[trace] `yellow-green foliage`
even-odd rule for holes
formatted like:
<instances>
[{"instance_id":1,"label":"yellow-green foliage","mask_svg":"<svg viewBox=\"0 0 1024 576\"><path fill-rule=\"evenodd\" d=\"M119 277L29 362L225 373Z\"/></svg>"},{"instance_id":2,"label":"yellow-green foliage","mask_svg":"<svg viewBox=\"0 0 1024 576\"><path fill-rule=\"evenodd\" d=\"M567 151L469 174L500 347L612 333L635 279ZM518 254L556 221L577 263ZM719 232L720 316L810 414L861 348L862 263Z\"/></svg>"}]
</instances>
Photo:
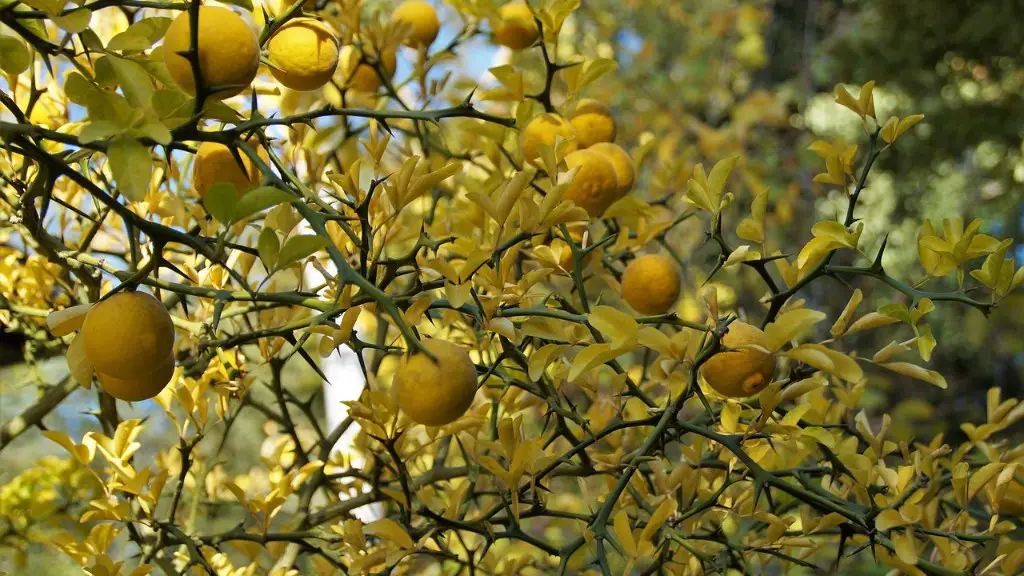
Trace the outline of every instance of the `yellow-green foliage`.
<instances>
[{"instance_id":1,"label":"yellow-green foliage","mask_svg":"<svg viewBox=\"0 0 1024 576\"><path fill-rule=\"evenodd\" d=\"M28 337L30 357L65 354L70 376L1 428L0 449L40 433L69 456L0 476L0 548L22 563L33 550L61 551L95 576L165 574L605 574L816 573L876 562L907 574L1019 573L1024 451L1003 435L1024 417L1024 404L991 389L983 423L957 422L968 440L950 444L941 435L918 439L907 422L867 414L862 397L882 378L913 391L947 387L945 376L927 367L938 345L927 315L943 305L987 315L1024 280L1006 240L983 233L981 221L921 222L917 245L920 268L907 278L883 268L886 240L869 234L858 204L873 168L891 156L923 116L875 109L875 83L835 87L835 108L859 123L856 141L813 141L808 150L819 158L813 183L839 199L839 212L817 220L798 210L799 185L771 192L765 182L772 168L751 144L759 130L789 126L781 97L749 86L768 58L762 34L767 17L760 1L686 15L672 2L665 17L695 33L679 58L703 62L709 73L678 89L680 106L730 113L719 123L688 108L640 113L651 101L614 100L615 138L636 168L632 190L617 180L629 163L582 151L602 167L603 214L590 213L565 198L579 172L564 158L578 147L570 124L523 161L519 131L541 113L570 118L580 98L607 98L631 78L602 46L573 45L574 32L610 24L579 9L579 0L530 1L540 38L492 67L484 80L466 73L459 57L494 39L501 1L444 2L442 36L430 46L400 47L408 31L359 1L231 3L254 26L262 48L282 24L301 15L319 18L341 47L339 67L327 85L299 93L282 87L264 64L250 86L197 86L195 98L168 77L161 38L185 4L133 0L66 5L35 0L0 7L3 84L0 117L0 257L0 323ZM175 326L174 373L157 398L130 406L102 392L80 328L91 305L124 289L152 292L168 307ZM480 386L470 407L416 425L390 390L401 354L420 353L412 368L427 361L426 337L446 340L469 352ZM295 370L344 346L360 354L367 385L341 426L325 428L318 388L299 387ZM225 145L256 186L240 191L228 179L194 190L193 155L204 141ZM622 300L622 272L637 256L663 254L661 281L636 291L668 312L640 315ZM43 420L80 385L99 403L74 433ZM837 315L807 297L812 284L846 307ZM403 397L438 392L403 372ZM901 419L932 415L928 402L900 404ZM727 348L731 323L747 323L739 352ZM217 38L200 52L212 58L233 39ZM887 295L881 308L865 303L866 289ZM443 366L429 380L473 374ZM356 424L360 431L333 454L333 444ZM102 356L131 358L132 346L121 346ZM723 352L744 362L705 362ZM868 330L891 344L865 345Z\"/></svg>"}]
</instances>

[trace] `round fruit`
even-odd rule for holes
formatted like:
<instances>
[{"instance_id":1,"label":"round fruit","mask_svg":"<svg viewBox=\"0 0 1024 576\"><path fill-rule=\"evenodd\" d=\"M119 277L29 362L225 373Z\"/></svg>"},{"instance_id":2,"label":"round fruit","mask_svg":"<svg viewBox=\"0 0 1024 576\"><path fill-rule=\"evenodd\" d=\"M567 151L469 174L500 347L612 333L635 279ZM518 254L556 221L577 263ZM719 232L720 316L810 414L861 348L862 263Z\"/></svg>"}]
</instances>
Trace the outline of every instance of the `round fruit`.
<instances>
[{"instance_id":1,"label":"round fruit","mask_svg":"<svg viewBox=\"0 0 1024 576\"><path fill-rule=\"evenodd\" d=\"M222 99L237 95L252 82L258 71L260 55L259 41L253 29L235 12L223 7L205 6L199 8L198 54L200 70L207 88L233 86L214 93L212 97ZM164 62L173 81L188 93L195 93L194 77L190 60L180 54L190 49L190 26L188 11L178 14L167 30L163 45Z\"/></svg>"},{"instance_id":2,"label":"round fruit","mask_svg":"<svg viewBox=\"0 0 1024 576\"><path fill-rule=\"evenodd\" d=\"M259 184L261 180L260 172L253 164L247 155L239 151L242 163L241 167L227 145L213 142L203 142L198 148L193 162L192 179L194 189L200 197L204 197L213 186L218 183L229 183L235 186L238 197Z\"/></svg>"},{"instance_id":3,"label":"round fruit","mask_svg":"<svg viewBox=\"0 0 1024 576\"><path fill-rule=\"evenodd\" d=\"M160 393L173 376L175 368L174 356L170 355L153 371L139 374L129 378L118 378L98 372L96 376L105 392L120 400L132 402L145 400L154 397Z\"/></svg>"},{"instance_id":4,"label":"round fruit","mask_svg":"<svg viewBox=\"0 0 1024 576\"><path fill-rule=\"evenodd\" d=\"M664 314L670 310L677 300L680 292L680 271L675 261L668 257L656 254L647 254L636 258L628 264L623 274L621 283L624 300L635 310L640 313L650 315Z\"/></svg>"},{"instance_id":5,"label":"round fruit","mask_svg":"<svg viewBox=\"0 0 1024 576\"><path fill-rule=\"evenodd\" d=\"M299 18L288 21L273 34L267 44L271 73L281 84L293 90L305 91L316 90L328 82L334 74L339 58L339 47L338 40L326 25L312 18Z\"/></svg>"},{"instance_id":6,"label":"round fruit","mask_svg":"<svg viewBox=\"0 0 1024 576\"><path fill-rule=\"evenodd\" d=\"M610 161L614 168L619 182L619 197L625 196L632 190L635 180L635 166L631 157L621 146L610 142L599 142L586 149L602 154Z\"/></svg>"},{"instance_id":7,"label":"round fruit","mask_svg":"<svg viewBox=\"0 0 1024 576\"><path fill-rule=\"evenodd\" d=\"M576 109L571 118L571 122L577 133L577 142L580 148L587 148L597 143L614 141L616 133L616 128L611 110L606 104L594 99L581 99L578 103Z\"/></svg>"},{"instance_id":8,"label":"round fruit","mask_svg":"<svg viewBox=\"0 0 1024 576\"><path fill-rule=\"evenodd\" d=\"M399 408L416 422L430 426L441 426L455 421L467 411L473 402L477 387L477 372L468 352L463 348L448 341L436 339L423 339L422 344L436 357L436 361L419 352L402 358L395 374L393 387Z\"/></svg>"},{"instance_id":9,"label":"round fruit","mask_svg":"<svg viewBox=\"0 0 1024 576\"><path fill-rule=\"evenodd\" d=\"M86 356L93 365L97 373L120 379L129 379L151 372L173 354L174 330L171 318L163 304L150 294L138 292L120 292L92 306L85 319L81 335L84 339Z\"/></svg>"},{"instance_id":10,"label":"round fruit","mask_svg":"<svg viewBox=\"0 0 1024 576\"><path fill-rule=\"evenodd\" d=\"M564 195L564 199L573 201L576 205L585 209L592 218L599 218L619 197L618 192L619 186L614 167L605 155L586 149L572 152L566 156L565 161L569 169L577 169Z\"/></svg>"},{"instance_id":11,"label":"round fruit","mask_svg":"<svg viewBox=\"0 0 1024 576\"><path fill-rule=\"evenodd\" d=\"M494 38L496 43L510 48L514 50L520 50L530 47L536 42L539 35L539 30L533 14L529 6L521 2L515 2L503 5L499 11L500 20L494 27Z\"/></svg>"},{"instance_id":12,"label":"round fruit","mask_svg":"<svg viewBox=\"0 0 1024 576\"><path fill-rule=\"evenodd\" d=\"M376 92L383 83L375 67L365 62L360 62L361 56L359 48L352 46L345 46L342 50L340 58L342 63L340 80L353 89L362 92ZM386 50L380 61L390 80L397 68L397 56L394 50ZM375 57L375 52L370 54ZM352 66L356 67L353 72Z\"/></svg>"},{"instance_id":13,"label":"round fruit","mask_svg":"<svg viewBox=\"0 0 1024 576\"><path fill-rule=\"evenodd\" d=\"M735 321L728 326L728 330L721 340L722 345L731 350L714 354L700 367L700 374L708 385L722 395L729 397L746 397L757 393L770 383L774 374L776 362L774 356L757 349L740 347L752 345L768 348L769 344L767 336L759 328L743 322Z\"/></svg>"},{"instance_id":14,"label":"round fruit","mask_svg":"<svg viewBox=\"0 0 1024 576\"><path fill-rule=\"evenodd\" d=\"M430 45L436 37L441 26L435 9L429 2L418 0L408 0L397 7L392 15L392 22L400 22L411 29L405 41L407 45L414 47L425 47Z\"/></svg>"},{"instance_id":15,"label":"round fruit","mask_svg":"<svg viewBox=\"0 0 1024 576\"><path fill-rule=\"evenodd\" d=\"M525 160L532 163L536 163L540 157L540 145L543 144L553 148L556 143L556 137L566 140L574 139L568 144L567 153L577 150L577 145L574 140L576 134L571 124L559 115L552 113L545 113L535 117L530 121L522 132L520 138L520 145L522 154Z\"/></svg>"}]
</instances>

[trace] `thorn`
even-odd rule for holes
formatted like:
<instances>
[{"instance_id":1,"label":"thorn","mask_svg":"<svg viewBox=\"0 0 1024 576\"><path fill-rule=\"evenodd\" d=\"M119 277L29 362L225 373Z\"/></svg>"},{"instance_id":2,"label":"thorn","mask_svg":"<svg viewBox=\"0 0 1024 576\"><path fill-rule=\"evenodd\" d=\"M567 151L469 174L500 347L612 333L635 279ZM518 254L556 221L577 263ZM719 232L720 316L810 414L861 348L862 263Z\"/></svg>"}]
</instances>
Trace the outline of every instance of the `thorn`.
<instances>
[{"instance_id":1,"label":"thorn","mask_svg":"<svg viewBox=\"0 0 1024 576\"><path fill-rule=\"evenodd\" d=\"M463 106L467 106L472 108L472 100L479 86L475 86L469 93L464 100L462 104Z\"/></svg>"},{"instance_id":2,"label":"thorn","mask_svg":"<svg viewBox=\"0 0 1024 576\"><path fill-rule=\"evenodd\" d=\"M888 236L888 232L884 237L871 267L872 270L879 272L883 272L882 261L883 255L887 244Z\"/></svg>"}]
</instances>

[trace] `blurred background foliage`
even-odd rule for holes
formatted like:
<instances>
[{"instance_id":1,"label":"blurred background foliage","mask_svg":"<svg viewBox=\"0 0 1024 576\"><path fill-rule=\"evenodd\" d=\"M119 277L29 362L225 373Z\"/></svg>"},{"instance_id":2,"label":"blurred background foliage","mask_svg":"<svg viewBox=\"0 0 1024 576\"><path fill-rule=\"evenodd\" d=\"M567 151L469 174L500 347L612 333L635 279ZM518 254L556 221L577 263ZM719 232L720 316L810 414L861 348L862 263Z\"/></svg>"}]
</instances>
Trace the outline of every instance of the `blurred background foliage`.
<instances>
[{"instance_id":1,"label":"blurred background foliage","mask_svg":"<svg viewBox=\"0 0 1024 576\"><path fill-rule=\"evenodd\" d=\"M682 192L693 166L741 152L746 159L735 187L742 214L748 209L752 190L770 189L770 249L800 246L810 237L810 224L846 204L839 192L811 182L822 161L806 150L814 139L864 141L856 117L833 103L833 84L841 80L856 86L875 79L879 118L920 112L928 115L874 169L858 209L866 224L861 246L871 252L889 235L884 265L891 275L913 283L925 275L916 262L916 237L924 218L941 227L940 215L962 214L965 221L982 218L982 232L1015 240L1017 261L1023 260L1024 108L1024 28L1024 0L763 0L584 0L582 9L568 22L559 46L559 60L570 61L578 54L614 58L620 67L586 93L613 106L623 139L647 154L638 193L648 202ZM1004 397L1021 396L1024 373L1024 295L1009 296L990 319L967 307L941 306L928 317L939 343L930 367L947 377L948 390L918 385L908 388L875 374L864 404L871 413L892 412L896 439L925 438L944 432L952 444L963 438L955 423L984 417L985 390L999 385ZM35 381L59 381L66 370L65 362L27 344L25 335L4 331L0 336L0 420L7 421L34 399ZM670 238L671 247L692 263L681 311L699 313L694 296L720 255L695 226L680 226ZM722 300L742 314L759 312L763 286L751 270L735 266L714 278L723 284ZM27 435L3 452L0 485L45 453L57 453L60 448L36 435ZM96 408L96 394L79 389L73 411L57 411L48 421L75 436L96 423L82 415ZM835 318L853 290L840 281L818 283L801 294ZM873 309L900 296L879 285L858 284ZM303 397L320 385L310 370L287 380ZM28 569L41 576L65 560L51 555L32 559ZM0 284L14 281L19 263L0 253ZM367 2L369 8L387 12L395 2ZM887 342L862 342L864 349L880 349ZM497 52L492 66L512 56ZM173 433L148 426L145 434ZM535 51L515 58L540 58ZM26 350L37 360L25 364ZM738 221L723 225L731 233ZM537 87L542 78L527 78Z\"/></svg>"}]
</instances>

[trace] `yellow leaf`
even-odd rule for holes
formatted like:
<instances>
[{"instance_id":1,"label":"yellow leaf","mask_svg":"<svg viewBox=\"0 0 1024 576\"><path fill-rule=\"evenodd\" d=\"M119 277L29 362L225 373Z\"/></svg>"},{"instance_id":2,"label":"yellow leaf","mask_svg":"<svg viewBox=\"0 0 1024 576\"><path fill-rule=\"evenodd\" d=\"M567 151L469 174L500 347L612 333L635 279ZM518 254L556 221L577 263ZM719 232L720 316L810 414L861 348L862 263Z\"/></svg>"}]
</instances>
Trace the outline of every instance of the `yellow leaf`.
<instances>
[{"instance_id":1,"label":"yellow leaf","mask_svg":"<svg viewBox=\"0 0 1024 576\"><path fill-rule=\"evenodd\" d=\"M568 376L568 381L575 381L579 376L600 365L611 360L624 353L622 350L614 350L610 344L595 344L586 348L577 354L570 369Z\"/></svg>"},{"instance_id":2,"label":"yellow leaf","mask_svg":"<svg viewBox=\"0 0 1024 576\"><path fill-rule=\"evenodd\" d=\"M862 117L864 116L857 99L852 96L843 85L840 84L835 86L835 102L849 109Z\"/></svg>"},{"instance_id":3,"label":"yellow leaf","mask_svg":"<svg viewBox=\"0 0 1024 576\"><path fill-rule=\"evenodd\" d=\"M866 116L875 117L873 94L873 89L875 85L875 81L870 81L862 86L858 100L858 108L862 116Z\"/></svg>"},{"instance_id":4,"label":"yellow leaf","mask_svg":"<svg viewBox=\"0 0 1024 576\"><path fill-rule=\"evenodd\" d=\"M843 335L849 322L856 310L856 309L863 299L863 292L858 288L854 292L843 311L831 328L830 333L833 338L838 338Z\"/></svg>"},{"instance_id":5,"label":"yellow leaf","mask_svg":"<svg viewBox=\"0 0 1024 576\"><path fill-rule=\"evenodd\" d=\"M913 364L902 362L895 362L891 363L883 363L881 366L903 375L928 382L940 388L947 389L947 383L943 376L937 372L923 368Z\"/></svg>"},{"instance_id":6,"label":"yellow leaf","mask_svg":"<svg viewBox=\"0 0 1024 576\"><path fill-rule=\"evenodd\" d=\"M911 529L906 529L899 533L894 533L892 539L894 546L894 550L899 560L909 565L916 565L918 559L917 544Z\"/></svg>"},{"instance_id":7,"label":"yellow leaf","mask_svg":"<svg viewBox=\"0 0 1024 576\"><path fill-rule=\"evenodd\" d=\"M371 535L383 538L404 549L413 549L415 546L414 542L407 532L397 523L387 518L383 518L370 523L363 527L364 534Z\"/></svg>"},{"instance_id":8,"label":"yellow leaf","mask_svg":"<svg viewBox=\"0 0 1024 576\"><path fill-rule=\"evenodd\" d=\"M595 306L587 317L588 322L609 340L613 349L618 350L635 345L638 331L638 324L632 316L610 306Z\"/></svg>"},{"instance_id":9,"label":"yellow leaf","mask_svg":"<svg viewBox=\"0 0 1024 576\"><path fill-rule=\"evenodd\" d=\"M48 328L53 335L59 337L66 335L74 331L80 330L84 323L85 317L93 304L83 304L52 312L47 315L46 322Z\"/></svg>"},{"instance_id":10,"label":"yellow leaf","mask_svg":"<svg viewBox=\"0 0 1024 576\"><path fill-rule=\"evenodd\" d=\"M875 520L875 526L878 531L886 531L893 528L908 524L902 517L897 510L888 509L879 513Z\"/></svg>"},{"instance_id":11,"label":"yellow leaf","mask_svg":"<svg viewBox=\"0 0 1024 576\"><path fill-rule=\"evenodd\" d=\"M529 357L529 362L528 373L530 380L535 382L540 380L546 368L552 364L554 358L561 354L569 346L556 344L546 344L539 349L533 352Z\"/></svg>"},{"instance_id":12,"label":"yellow leaf","mask_svg":"<svg viewBox=\"0 0 1024 576\"><path fill-rule=\"evenodd\" d=\"M899 343L892 341L873 356L872 361L878 363L887 361L897 354L910 350L911 348L908 343Z\"/></svg>"},{"instance_id":13,"label":"yellow leaf","mask_svg":"<svg viewBox=\"0 0 1024 576\"><path fill-rule=\"evenodd\" d=\"M780 349L787 343L803 334L813 326L827 317L825 313L819 311L803 308L798 308L786 312L778 316L775 321L765 326L765 333L768 338L770 353Z\"/></svg>"},{"instance_id":14,"label":"yellow leaf","mask_svg":"<svg viewBox=\"0 0 1024 576\"><path fill-rule=\"evenodd\" d=\"M625 510L621 510L614 516L613 528L617 538L622 546L627 558L635 558L637 550L636 544L633 537L628 516Z\"/></svg>"},{"instance_id":15,"label":"yellow leaf","mask_svg":"<svg viewBox=\"0 0 1024 576\"><path fill-rule=\"evenodd\" d=\"M891 117L886 121L881 130L880 135L886 143L891 144L896 140L898 134L896 134L899 121L897 117Z\"/></svg>"},{"instance_id":16,"label":"yellow leaf","mask_svg":"<svg viewBox=\"0 0 1024 576\"><path fill-rule=\"evenodd\" d=\"M863 371L853 358L819 344L804 344L783 353L783 355L805 363L813 367L836 376L850 383L857 383L863 379Z\"/></svg>"},{"instance_id":17,"label":"yellow leaf","mask_svg":"<svg viewBox=\"0 0 1024 576\"><path fill-rule=\"evenodd\" d=\"M850 334L898 323L899 319L895 317L877 312L872 312L863 316L854 322L847 330L845 334Z\"/></svg>"},{"instance_id":18,"label":"yellow leaf","mask_svg":"<svg viewBox=\"0 0 1024 576\"><path fill-rule=\"evenodd\" d=\"M65 355L71 375L85 388L90 388L91 386L94 368L92 363L86 355L84 339L78 335L71 343Z\"/></svg>"}]
</instances>

